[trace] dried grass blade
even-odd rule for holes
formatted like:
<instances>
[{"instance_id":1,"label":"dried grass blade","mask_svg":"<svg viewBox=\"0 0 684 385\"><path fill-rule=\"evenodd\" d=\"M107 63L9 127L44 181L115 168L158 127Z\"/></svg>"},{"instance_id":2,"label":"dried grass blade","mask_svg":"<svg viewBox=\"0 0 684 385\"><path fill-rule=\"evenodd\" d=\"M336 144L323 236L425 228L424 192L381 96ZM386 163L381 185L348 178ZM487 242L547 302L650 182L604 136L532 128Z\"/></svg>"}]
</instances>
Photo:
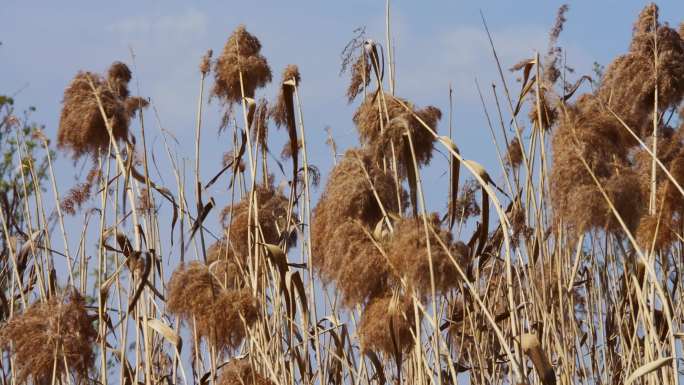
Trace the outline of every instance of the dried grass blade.
<instances>
[{"instance_id":1,"label":"dried grass blade","mask_svg":"<svg viewBox=\"0 0 684 385\"><path fill-rule=\"evenodd\" d=\"M630 385L639 378L652 372L670 363L674 359L673 355L669 357L666 357L653 361L642 366L637 369L629 376L625 382L625 385Z\"/></svg>"},{"instance_id":2,"label":"dried grass blade","mask_svg":"<svg viewBox=\"0 0 684 385\"><path fill-rule=\"evenodd\" d=\"M182 339L174 330L161 320L154 318L156 319L149 319L147 323L148 327L149 327L158 333L166 339L170 343L176 347L177 351L180 352L182 345Z\"/></svg>"}]
</instances>

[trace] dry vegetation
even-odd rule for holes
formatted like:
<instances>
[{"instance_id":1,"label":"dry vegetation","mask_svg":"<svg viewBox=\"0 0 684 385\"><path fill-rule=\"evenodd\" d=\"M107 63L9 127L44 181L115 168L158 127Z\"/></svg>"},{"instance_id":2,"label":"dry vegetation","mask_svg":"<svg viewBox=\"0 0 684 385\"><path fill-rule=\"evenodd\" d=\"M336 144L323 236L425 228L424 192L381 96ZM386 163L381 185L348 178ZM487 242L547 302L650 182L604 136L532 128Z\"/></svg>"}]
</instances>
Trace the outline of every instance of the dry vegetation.
<instances>
[{"instance_id":1,"label":"dry vegetation","mask_svg":"<svg viewBox=\"0 0 684 385\"><path fill-rule=\"evenodd\" d=\"M230 35L220 56L198 58L201 90L213 71L212 96L224 103L233 141L216 178L202 182L199 175L201 116L205 100L200 96L196 131L195 186L186 187L184 171L170 154L176 186L162 186L152 179L144 127L136 128L132 120L149 102L128 92L132 74L127 65L115 61L105 75L80 71L65 90L58 135L58 146L74 157L88 156L92 171L63 198L53 180L54 211L47 215L49 195L42 191L26 207L27 221L23 239L10 239L4 215L0 217L10 253L2 256L5 271L0 300L6 317L0 328L2 384L69 384L73 383L266 385L277 384L676 384L684 377L683 345L684 297L684 106L684 23L678 30L660 22L656 5L647 5L637 18L627 52L610 62L601 80L570 73L558 40L569 8L562 6L551 30L548 50L511 67L520 74L519 93L494 94L499 113L485 111L486 117L499 116L500 132L493 137L504 144L498 172L488 171L461 153L440 122L443 112L432 106L421 108L394 94L394 59L390 50L371 40L354 40L345 50L351 81L346 95L350 103L362 96L352 120L359 134L359 145L339 154L330 138L335 163L315 204L312 189L320 176L310 157L298 90L303 84L297 65L286 66L271 102L258 93L273 77L258 39L241 25ZM449 157L447 200L427 207L421 176L440 150ZM283 157L293 162L275 169L269 148L272 127L282 127L287 134ZM84 205L91 205L84 226L97 227L97 236L64 226L64 215L78 215ZM210 229L203 221L216 213L211 195L228 197L218 229ZM78 250L69 249L69 240L80 237ZM16 172L33 173L31 163Z\"/></svg>"}]
</instances>

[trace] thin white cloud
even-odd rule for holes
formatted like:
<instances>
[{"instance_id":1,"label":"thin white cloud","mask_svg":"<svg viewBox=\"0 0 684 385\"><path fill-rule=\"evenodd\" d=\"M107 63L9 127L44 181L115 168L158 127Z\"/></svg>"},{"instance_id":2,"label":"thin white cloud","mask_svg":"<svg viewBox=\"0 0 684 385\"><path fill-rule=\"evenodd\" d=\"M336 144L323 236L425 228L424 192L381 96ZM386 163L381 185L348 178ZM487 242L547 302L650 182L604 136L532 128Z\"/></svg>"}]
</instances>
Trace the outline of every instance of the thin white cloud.
<instances>
[{"instance_id":1,"label":"thin white cloud","mask_svg":"<svg viewBox=\"0 0 684 385\"><path fill-rule=\"evenodd\" d=\"M204 35L207 30L207 16L203 13L194 9L188 9L182 13L171 15L162 15L158 17L148 16L133 16L115 22L108 26L108 31L118 34L121 38L137 40L143 38L157 38L162 37L175 40L174 44L178 43L177 39L181 39L181 42L188 41L200 35Z\"/></svg>"}]
</instances>

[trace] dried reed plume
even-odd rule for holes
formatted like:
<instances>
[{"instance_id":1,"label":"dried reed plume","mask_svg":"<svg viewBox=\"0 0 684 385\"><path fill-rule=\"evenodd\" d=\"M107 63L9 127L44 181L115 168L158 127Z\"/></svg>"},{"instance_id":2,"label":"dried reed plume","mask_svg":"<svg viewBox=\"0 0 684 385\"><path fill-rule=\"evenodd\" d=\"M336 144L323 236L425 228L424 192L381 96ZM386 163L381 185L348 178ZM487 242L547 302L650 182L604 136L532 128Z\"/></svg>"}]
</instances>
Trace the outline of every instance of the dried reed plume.
<instances>
[{"instance_id":1,"label":"dried reed plume","mask_svg":"<svg viewBox=\"0 0 684 385\"><path fill-rule=\"evenodd\" d=\"M406 105L431 128L436 131L438 122L441 118L441 112L438 108L431 106L421 109L416 109L414 105L404 99L396 98L388 94L384 94L387 108L383 102L383 97L377 94L367 96L354 115L353 120L359 132L361 142L370 149L378 159L391 155L390 148L394 143L397 160L401 165L408 165L413 163L409 152L403 150L409 145L405 132L410 132L417 162L419 166L428 164L431 160L435 137L427 131L417 119L401 105L400 101Z\"/></svg>"},{"instance_id":2,"label":"dried reed plume","mask_svg":"<svg viewBox=\"0 0 684 385\"><path fill-rule=\"evenodd\" d=\"M456 214L456 219L462 222L466 221L470 218L480 215L481 211L477 201L477 192L480 191L480 184L474 179L468 179L462 186L459 191L457 200L455 202L449 201L450 207L453 203L456 206L454 211Z\"/></svg>"},{"instance_id":3,"label":"dried reed plume","mask_svg":"<svg viewBox=\"0 0 684 385\"><path fill-rule=\"evenodd\" d=\"M229 289L238 289L245 286L245 272L247 268L247 256L242 256L238 257L230 251L225 239L221 239L212 244L207 250L207 263L210 270L223 286Z\"/></svg>"},{"instance_id":4,"label":"dried reed plume","mask_svg":"<svg viewBox=\"0 0 684 385\"><path fill-rule=\"evenodd\" d=\"M637 244L644 250L651 250L652 246L655 251L660 251L665 250L672 246L678 239L677 234L681 233L682 224L681 223L681 218L675 218L668 216L659 217L654 215L644 215L640 221L636 233Z\"/></svg>"},{"instance_id":5,"label":"dried reed plume","mask_svg":"<svg viewBox=\"0 0 684 385\"><path fill-rule=\"evenodd\" d=\"M287 212L289 202L287 197L269 181L269 184L255 186L254 197L258 209L255 213L252 209L252 217L250 222L250 193L246 194L242 200L233 205L225 207L221 213L221 218L225 231L230 233L229 244L229 251L241 258L248 256L251 246L248 241L250 232L258 227L260 235L258 241L271 244L277 244L282 240L286 240L290 245L295 239L291 237L282 235L286 228Z\"/></svg>"},{"instance_id":6,"label":"dried reed plume","mask_svg":"<svg viewBox=\"0 0 684 385\"><path fill-rule=\"evenodd\" d=\"M317 219L326 222L334 223L344 219L357 219L367 226L374 226L383 216L379 203L374 194L374 190L387 213L399 213L403 211L399 206L397 199L397 187L392 177L383 171L367 150L352 149L347 151L337 165L331 170L327 184L314 213L314 224Z\"/></svg>"},{"instance_id":7,"label":"dried reed plume","mask_svg":"<svg viewBox=\"0 0 684 385\"><path fill-rule=\"evenodd\" d=\"M257 372L247 358L241 359L234 359L224 367L221 369L221 373L217 381L217 385L275 385L275 383Z\"/></svg>"},{"instance_id":8,"label":"dried reed plume","mask_svg":"<svg viewBox=\"0 0 684 385\"><path fill-rule=\"evenodd\" d=\"M199 68L201 73L204 75L208 74L210 70L211 64L211 58L213 54L213 50L209 49L203 57L202 57Z\"/></svg>"},{"instance_id":9,"label":"dried reed plume","mask_svg":"<svg viewBox=\"0 0 684 385\"><path fill-rule=\"evenodd\" d=\"M684 96L684 42L677 31L658 22L658 7L652 3L643 9L635 24L629 52L615 59L607 68L599 93L602 99L643 138L650 134L648 122L651 118L654 102L654 95L656 84L658 89L658 109L665 109L678 106Z\"/></svg>"},{"instance_id":10,"label":"dried reed plume","mask_svg":"<svg viewBox=\"0 0 684 385\"><path fill-rule=\"evenodd\" d=\"M148 102L140 97L129 97L128 84L131 78L131 73L127 66L120 62L115 62L109 69L106 78L101 75L90 72L79 72L65 90L58 133L58 147L70 150L75 158L87 154L96 155L98 150L106 150L110 142L110 137L97 102L91 83L100 99L106 115L111 122L112 134L115 140L123 140L127 139L130 122L138 110L147 106Z\"/></svg>"},{"instance_id":11,"label":"dried reed plume","mask_svg":"<svg viewBox=\"0 0 684 385\"><path fill-rule=\"evenodd\" d=\"M384 291L387 285L389 270L387 263L368 235L384 216L377 198L388 214L401 212L397 198L397 187L392 177L382 171L365 150L352 149L347 151L342 159L332 170L324 191L313 213L311 229L313 261L315 267L325 283L334 282L342 293L346 304L351 305L363 302L367 299ZM370 181L363 170L368 173ZM404 195L403 202L407 202Z\"/></svg>"},{"instance_id":12,"label":"dried reed plume","mask_svg":"<svg viewBox=\"0 0 684 385\"><path fill-rule=\"evenodd\" d=\"M269 113L277 127L288 127L289 123L287 119L294 119L294 111L292 111L292 117L290 118L290 112L287 110L292 107L288 104L292 102L287 100L293 95L285 93L292 88L290 87L281 87L275 104ZM299 86L301 79L298 67L292 64L287 66L283 71L281 84L287 82L294 80L295 85Z\"/></svg>"},{"instance_id":13,"label":"dried reed plume","mask_svg":"<svg viewBox=\"0 0 684 385\"><path fill-rule=\"evenodd\" d=\"M263 98L258 101L255 111L255 117L252 124L251 131L253 140L260 146L264 149L268 149L268 127L269 111L267 99Z\"/></svg>"},{"instance_id":14,"label":"dried reed plume","mask_svg":"<svg viewBox=\"0 0 684 385\"><path fill-rule=\"evenodd\" d=\"M523 156L521 144L516 137L508 144L507 150L507 154L506 161L507 165L514 169L519 168L523 160Z\"/></svg>"},{"instance_id":15,"label":"dried reed plume","mask_svg":"<svg viewBox=\"0 0 684 385\"><path fill-rule=\"evenodd\" d=\"M74 290L53 297L44 302L37 302L30 306L23 314L15 315L0 331L0 341L5 348L12 347L15 360L18 383L26 383L30 377L35 384L51 384L54 367L57 382L63 375L68 375L67 368L81 381L88 382L88 370L93 366L94 358L93 346L98 335L93 325L93 318L87 314L84 298Z\"/></svg>"},{"instance_id":16,"label":"dried reed plume","mask_svg":"<svg viewBox=\"0 0 684 385\"><path fill-rule=\"evenodd\" d=\"M627 222L634 226L638 220L641 196L640 183L637 173L632 171L628 161L630 142L619 122L604 109L594 95L589 94L581 96L574 105L567 106L552 139L552 144L554 155L551 179L552 202L556 219L565 223L579 233L595 228L600 229L608 225L608 230L621 230L619 225L582 161L583 159L602 184L607 187L609 179L612 187L611 198L622 198L623 202L614 202L616 206L625 209L619 213L632 219ZM615 190L624 186L624 191Z\"/></svg>"},{"instance_id":17,"label":"dried reed plume","mask_svg":"<svg viewBox=\"0 0 684 385\"><path fill-rule=\"evenodd\" d=\"M430 228L429 238L426 237L423 221L423 218L401 218L394 226L394 232L386 248L387 255L395 271L406 278L409 285L413 286L420 294L427 295L431 293L430 263L428 252L428 239L431 252L432 264L436 290L444 294L450 289L456 287L459 281L456 268L437 238L448 247L455 260L459 263L467 256L467 246L461 243L454 243L450 232L440 227L438 215L433 213L427 220Z\"/></svg>"},{"instance_id":18,"label":"dried reed plume","mask_svg":"<svg viewBox=\"0 0 684 385\"><path fill-rule=\"evenodd\" d=\"M248 289L234 290L224 289L215 275L210 272L209 267L197 261L193 261L185 265L181 265L173 274L168 284L168 297L167 308L169 312L177 315L187 322L191 330L197 330L197 338L203 338L211 345L220 350L226 349L233 350L239 346L246 334L246 326L250 326L256 321L258 314L258 302Z\"/></svg>"},{"instance_id":19,"label":"dried reed plume","mask_svg":"<svg viewBox=\"0 0 684 385\"><path fill-rule=\"evenodd\" d=\"M351 76L349 85L346 94L350 104L363 90L370 83L371 63L366 52L363 48L360 55L351 68Z\"/></svg>"},{"instance_id":20,"label":"dried reed plume","mask_svg":"<svg viewBox=\"0 0 684 385\"><path fill-rule=\"evenodd\" d=\"M684 42L676 31L657 22L658 8L652 3L644 8L635 25L629 52L617 58L608 66L603 82L595 93L582 95L575 104L566 106L553 139L554 161L551 178L553 204L557 219L562 219L580 232L591 229L621 230L618 223L580 159L584 159L601 183L630 229L635 231L643 214L641 201L649 194L651 175L651 157L640 150L633 155L637 143L608 108L615 112L644 140L648 141L653 131L652 125L655 89L658 88L658 107L661 112L678 106L684 96ZM674 134L670 128L664 126L659 133L659 157L667 165L673 162L681 148L680 134ZM666 191L660 186L657 191ZM646 230L642 228L642 239ZM668 209L666 217L672 214Z\"/></svg>"},{"instance_id":21,"label":"dried reed plume","mask_svg":"<svg viewBox=\"0 0 684 385\"><path fill-rule=\"evenodd\" d=\"M414 307L410 297L401 298L396 295L388 295L372 300L364 309L357 331L362 349L391 355L405 351L413 345L415 341L413 334L417 323L414 311Z\"/></svg>"},{"instance_id":22,"label":"dried reed plume","mask_svg":"<svg viewBox=\"0 0 684 385\"><path fill-rule=\"evenodd\" d=\"M245 97L254 98L256 89L262 87L271 81L272 77L271 70L265 58L260 54L261 44L258 39L247 31L244 25L239 25L231 35L225 45L222 53L218 58L214 66L215 82L213 94L222 99L228 104L240 102L243 96L240 77L241 73Z\"/></svg>"},{"instance_id":23,"label":"dried reed plume","mask_svg":"<svg viewBox=\"0 0 684 385\"><path fill-rule=\"evenodd\" d=\"M357 304L361 304L387 291L391 283L391 271L386 259L373 243L369 235L361 223L348 219L328 228L325 233L320 232L320 228L316 230L316 235L312 234L312 242L315 246L313 263L323 282L328 283L333 282L342 296L343 303L350 308Z\"/></svg>"}]
</instances>

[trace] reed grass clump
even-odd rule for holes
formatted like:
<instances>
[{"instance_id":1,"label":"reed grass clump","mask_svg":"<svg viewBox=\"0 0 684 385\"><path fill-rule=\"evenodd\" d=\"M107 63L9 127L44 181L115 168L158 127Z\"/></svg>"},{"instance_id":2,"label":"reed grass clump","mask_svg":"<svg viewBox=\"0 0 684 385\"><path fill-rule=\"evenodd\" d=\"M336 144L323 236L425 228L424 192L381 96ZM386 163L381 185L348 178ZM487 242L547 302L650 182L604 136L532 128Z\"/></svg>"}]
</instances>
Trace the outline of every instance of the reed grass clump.
<instances>
[{"instance_id":1,"label":"reed grass clump","mask_svg":"<svg viewBox=\"0 0 684 385\"><path fill-rule=\"evenodd\" d=\"M244 25L239 25L229 37L223 49L214 66L215 82L212 93L228 104L239 103L243 96L243 87L245 97L254 98L256 89L263 87L272 80L271 70L265 57L261 55L261 44L257 37L248 32Z\"/></svg>"},{"instance_id":2,"label":"reed grass clump","mask_svg":"<svg viewBox=\"0 0 684 385\"><path fill-rule=\"evenodd\" d=\"M53 368L56 381L71 373L80 381L87 382L89 373L94 362L94 346L97 336L93 323L95 318L88 314L84 298L76 290L69 290L43 301L35 302L22 313L14 316L0 330L0 341L5 348L10 348L16 365L17 383L26 383L30 378L33 383L51 383L53 376Z\"/></svg>"},{"instance_id":3,"label":"reed grass clump","mask_svg":"<svg viewBox=\"0 0 684 385\"><path fill-rule=\"evenodd\" d=\"M135 115L137 111L147 106L149 102L139 97L129 97L128 84L132 75L125 63L115 62L109 68L106 77L96 73L80 71L65 90L58 132L58 147L71 151L74 159L86 154L96 155L98 150L105 151L110 142L110 137L95 94L99 96L103 109L111 125L112 135L115 140L126 140L129 132L130 121Z\"/></svg>"}]
</instances>

